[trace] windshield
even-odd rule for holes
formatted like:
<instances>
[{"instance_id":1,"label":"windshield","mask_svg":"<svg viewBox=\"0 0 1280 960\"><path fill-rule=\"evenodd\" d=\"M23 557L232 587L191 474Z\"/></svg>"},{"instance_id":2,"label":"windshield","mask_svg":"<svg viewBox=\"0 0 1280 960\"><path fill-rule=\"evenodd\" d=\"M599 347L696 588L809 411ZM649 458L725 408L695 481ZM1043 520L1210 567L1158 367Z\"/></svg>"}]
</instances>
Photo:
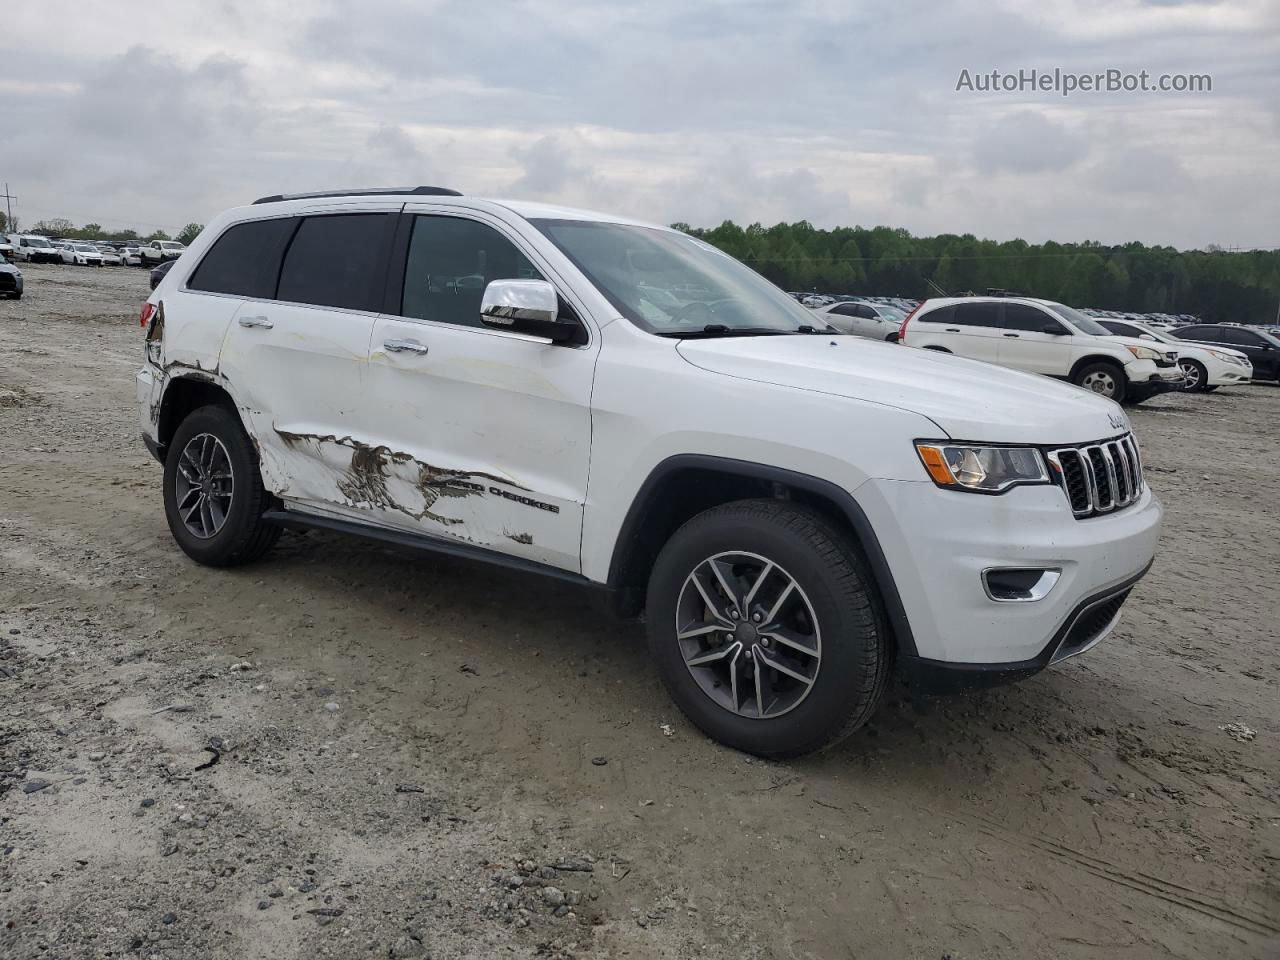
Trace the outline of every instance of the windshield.
<instances>
[{"instance_id":1,"label":"windshield","mask_svg":"<svg viewBox=\"0 0 1280 960\"><path fill-rule=\"evenodd\" d=\"M882 304L874 304L873 307L881 317L891 320L900 324L905 318L905 312L895 307Z\"/></svg>"},{"instance_id":2,"label":"windshield","mask_svg":"<svg viewBox=\"0 0 1280 960\"><path fill-rule=\"evenodd\" d=\"M648 332L668 336L811 332L815 326L827 326L773 284L728 255L693 237L665 230L607 222L537 219L530 221L575 264L623 316Z\"/></svg>"},{"instance_id":3,"label":"windshield","mask_svg":"<svg viewBox=\"0 0 1280 960\"><path fill-rule=\"evenodd\" d=\"M182 244L175 242L160 242L160 246L164 249L182 249Z\"/></svg>"},{"instance_id":4,"label":"windshield","mask_svg":"<svg viewBox=\"0 0 1280 960\"><path fill-rule=\"evenodd\" d=\"M91 252L95 253L98 252L97 248L87 243L72 244L75 250L79 252Z\"/></svg>"},{"instance_id":5,"label":"windshield","mask_svg":"<svg viewBox=\"0 0 1280 960\"><path fill-rule=\"evenodd\" d=\"M1114 334L1095 320L1072 308L1058 303L1047 302L1047 306L1068 321L1081 332L1090 335L1107 337Z\"/></svg>"},{"instance_id":6,"label":"windshield","mask_svg":"<svg viewBox=\"0 0 1280 960\"><path fill-rule=\"evenodd\" d=\"M36 237L26 238L25 245L36 248L49 248L53 246L49 241L44 238Z\"/></svg>"}]
</instances>

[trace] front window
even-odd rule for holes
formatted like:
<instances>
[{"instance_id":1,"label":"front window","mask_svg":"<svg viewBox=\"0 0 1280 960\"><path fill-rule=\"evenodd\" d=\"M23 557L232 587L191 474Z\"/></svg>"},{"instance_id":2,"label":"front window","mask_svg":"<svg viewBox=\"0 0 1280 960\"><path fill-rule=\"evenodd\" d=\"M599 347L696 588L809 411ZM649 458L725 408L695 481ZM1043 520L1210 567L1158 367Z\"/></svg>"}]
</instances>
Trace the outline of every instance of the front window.
<instances>
[{"instance_id":1,"label":"front window","mask_svg":"<svg viewBox=\"0 0 1280 960\"><path fill-rule=\"evenodd\" d=\"M182 243L172 242L160 242L159 246L164 249L169 250L177 250L184 249Z\"/></svg>"},{"instance_id":2,"label":"front window","mask_svg":"<svg viewBox=\"0 0 1280 960\"><path fill-rule=\"evenodd\" d=\"M1058 303L1048 302L1047 306L1069 322L1075 328L1082 333L1095 336L1110 336L1111 332L1095 320L1072 308Z\"/></svg>"},{"instance_id":3,"label":"front window","mask_svg":"<svg viewBox=\"0 0 1280 960\"><path fill-rule=\"evenodd\" d=\"M24 245L35 248L42 249L52 248L52 244L47 240L43 238L29 238L23 241Z\"/></svg>"},{"instance_id":4,"label":"front window","mask_svg":"<svg viewBox=\"0 0 1280 960\"><path fill-rule=\"evenodd\" d=\"M666 230L607 222L537 219L531 222L572 261L623 316L646 331L663 336L741 335L807 332L825 325L781 290L727 254L693 237Z\"/></svg>"}]
</instances>

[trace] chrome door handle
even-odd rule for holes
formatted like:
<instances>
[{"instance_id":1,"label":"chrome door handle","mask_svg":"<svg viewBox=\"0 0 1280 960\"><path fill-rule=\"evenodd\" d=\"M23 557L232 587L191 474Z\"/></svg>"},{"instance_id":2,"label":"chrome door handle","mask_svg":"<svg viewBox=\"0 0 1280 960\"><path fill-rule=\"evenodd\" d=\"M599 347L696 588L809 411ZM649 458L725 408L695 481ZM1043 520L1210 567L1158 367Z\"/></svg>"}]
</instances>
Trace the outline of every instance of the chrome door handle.
<instances>
[{"instance_id":1,"label":"chrome door handle","mask_svg":"<svg viewBox=\"0 0 1280 960\"><path fill-rule=\"evenodd\" d=\"M427 354L429 348L415 340L395 339L384 340L383 347L390 352L409 352L419 354Z\"/></svg>"},{"instance_id":2,"label":"chrome door handle","mask_svg":"<svg viewBox=\"0 0 1280 960\"><path fill-rule=\"evenodd\" d=\"M272 321L265 316L248 316L238 318L239 325L245 328L259 328L270 329L274 326Z\"/></svg>"}]
</instances>

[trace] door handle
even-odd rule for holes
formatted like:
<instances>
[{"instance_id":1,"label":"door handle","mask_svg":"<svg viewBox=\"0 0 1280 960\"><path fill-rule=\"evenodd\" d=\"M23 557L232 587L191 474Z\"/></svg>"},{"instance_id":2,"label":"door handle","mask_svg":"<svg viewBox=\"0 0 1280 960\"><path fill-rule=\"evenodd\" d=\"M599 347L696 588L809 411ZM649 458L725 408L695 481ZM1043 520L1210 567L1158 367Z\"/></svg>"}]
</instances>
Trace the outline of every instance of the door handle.
<instances>
[{"instance_id":1,"label":"door handle","mask_svg":"<svg viewBox=\"0 0 1280 960\"><path fill-rule=\"evenodd\" d=\"M1004 333L1002 336L1012 338L1019 338L1021 334L1013 333Z\"/></svg>"},{"instance_id":2,"label":"door handle","mask_svg":"<svg viewBox=\"0 0 1280 960\"><path fill-rule=\"evenodd\" d=\"M422 355L428 353L429 347L414 340L398 339L389 339L384 341L383 345L386 350L390 352L409 352Z\"/></svg>"},{"instance_id":3,"label":"door handle","mask_svg":"<svg viewBox=\"0 0 1280 960\"><path fill-rule=\"evenodd\" d=\"M945 332L956 333L961 332L959 328L945 328Z\"/></svg>"},{"instance_id":4,"label":"door handle","mask_svg":"<svg viewBox=\"0 0 1280 960\"><path fill-rule=\"evenodd\" d=\"M245 328L257 328L270 329L274 326L272 321L265 316L247 316L238 318L239 325Z\"/></svg>"}]
</instances>

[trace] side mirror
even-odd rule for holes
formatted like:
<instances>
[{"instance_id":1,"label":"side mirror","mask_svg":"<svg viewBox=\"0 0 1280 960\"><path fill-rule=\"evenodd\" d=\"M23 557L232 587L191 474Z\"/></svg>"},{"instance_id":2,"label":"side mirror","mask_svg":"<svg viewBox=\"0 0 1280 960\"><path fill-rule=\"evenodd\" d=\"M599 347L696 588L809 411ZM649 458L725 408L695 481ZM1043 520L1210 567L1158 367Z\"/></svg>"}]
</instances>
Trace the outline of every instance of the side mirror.
<instances>
[{"instance_id":1,"label":"side mirror","mask_svg":"<svg viewBox=\"0 0 1280 960\"><path fill-rule=\"evenodd\" d=\"M490 282L484 290L480 311L481 322L486 326L548 339L555 343L566 343L578 340L582 332L581 324L574 318L560 317L559 299L554 287L548 281L528 279L503 279Z\"/></svg>"}]
</instances>

